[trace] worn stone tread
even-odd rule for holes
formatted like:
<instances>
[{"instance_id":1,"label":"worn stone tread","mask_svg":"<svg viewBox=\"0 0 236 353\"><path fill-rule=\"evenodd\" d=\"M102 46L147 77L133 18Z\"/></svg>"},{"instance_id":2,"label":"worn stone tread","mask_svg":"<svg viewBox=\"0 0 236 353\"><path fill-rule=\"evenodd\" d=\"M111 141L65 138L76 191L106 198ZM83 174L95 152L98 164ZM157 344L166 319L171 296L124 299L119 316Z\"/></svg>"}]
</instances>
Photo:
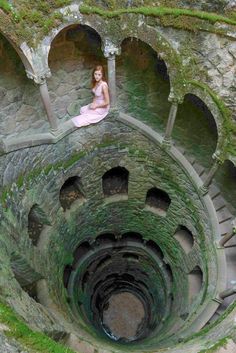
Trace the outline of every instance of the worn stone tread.
<instances>
[{"instance_id":1,"label":"worn stone tread","mask_svg":"<svg viewBox=\"0 0 236 353\"><path fill-rule=\"evenodd\" d=\"M219 212L218 210L217 215L219 222L220 223L224 222L233 218L232 214L229 211L225 206L224 208L222 208Z\"/></svg>"},{"instance_id":2,"label":"worn stone tread","mask_svg":"<svg viewBox=\"0 0 236 353\"><path fill-rule=\"evenodd\" d=\"M201 164L196 163L195 162L193 166L196 172L197 172L200 177L202 177L200 176L204 173L205 169L205 168L200 165Z\"/></svg>"},{"instance_id":3,"label":"worn stone tread","mask_svg":"<svg viewBox=\"0 0 236 353\"><path fill-rule=\"evenodd\" d=\"M226 221L222 223L219 225L220 229L221 236L222 235L224 235L232 231L232 224L230 220L229 220L227 221Z\"/></svg>"},{"instance_id":4,"label":"worn stone tread","mask_svg":"<svg viewBox=\"0 0 236 353\"><path fill-rule=\"evenodd\" d=\"M211 184L209 188L209 194L211 197L213 199L219 195L220 194L220 190L216 185L212 184Z\"/></svg>"},{"instance_id":5,"label":"worn stone tread","mask_svg":"<svg viewBox=\"0 0 236 353\"><path fill-rule=\"evenodd\" d=\"M226 202L221 195L219 195L213 199L213 203L216 210L217 211L223 208L224 207L225 207Z\"/></svg>"}]
</instances>

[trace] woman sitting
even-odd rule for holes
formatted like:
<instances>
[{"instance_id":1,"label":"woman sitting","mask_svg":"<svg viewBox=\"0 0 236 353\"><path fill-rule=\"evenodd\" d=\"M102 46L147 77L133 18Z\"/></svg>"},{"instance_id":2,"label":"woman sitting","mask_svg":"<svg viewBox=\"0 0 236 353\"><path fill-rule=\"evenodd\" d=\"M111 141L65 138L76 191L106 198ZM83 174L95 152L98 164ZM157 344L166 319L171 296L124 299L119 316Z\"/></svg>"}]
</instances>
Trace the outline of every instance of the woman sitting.
<instances>
[{"instance_id":1,"label":"woman sitting","mask_svg":"<svg viewBox=\"0 0 236 353\"><path fill-rule=\"evenodd\" d=\"M109 111L110 106L109 105L110 102L108 86L105 77L104 69L100 64L93 69L92 76L92 90L94 97L92 103L82 107L80 110L80 114L72 119L73 124L77 127L85 126L96 123L100 121L105 118Z\"/></svg>"}]
</instances>

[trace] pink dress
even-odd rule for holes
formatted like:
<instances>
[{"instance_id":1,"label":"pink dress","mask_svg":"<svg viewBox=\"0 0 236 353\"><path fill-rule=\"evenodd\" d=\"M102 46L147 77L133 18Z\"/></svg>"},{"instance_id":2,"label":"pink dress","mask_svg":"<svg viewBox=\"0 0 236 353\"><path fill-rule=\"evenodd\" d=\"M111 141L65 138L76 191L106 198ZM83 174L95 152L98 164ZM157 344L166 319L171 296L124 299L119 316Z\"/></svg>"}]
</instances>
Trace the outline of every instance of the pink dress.
<instances>
[{"instance_id":1,"label":"pink dress","mask_svg":"<svg viewBox=\"0 0 236 353\"><path fill-rule=\"evenodd\" d=\"M100 121L105 118L109 111L109 104L108 106L94 109L90 109L90 104L85 106L81 107L80 111L80 115L76 116L77 117L72 118L72 121L76 127L80 127L85 126L96 123ZM95 103L100 104L104 103L104 96L102 87L105 85L107 86L106 82L102 81L96 88L92 89L93 94L94 92L95 98Z\"/></svg>"}]
</instances>

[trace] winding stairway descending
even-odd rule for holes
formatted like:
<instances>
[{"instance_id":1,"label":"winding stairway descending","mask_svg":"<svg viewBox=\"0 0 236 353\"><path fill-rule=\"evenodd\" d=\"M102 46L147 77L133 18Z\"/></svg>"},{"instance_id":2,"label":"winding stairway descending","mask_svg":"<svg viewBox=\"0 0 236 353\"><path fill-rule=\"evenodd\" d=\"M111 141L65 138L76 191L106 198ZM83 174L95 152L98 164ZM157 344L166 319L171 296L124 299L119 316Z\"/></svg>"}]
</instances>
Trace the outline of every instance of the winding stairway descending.
<instances>
[{"instance_id":1,"label":"winding stairway descending","mask_svg":"<svg viewBox=\"0 0 236 353\"><path fill-rule=\"evenodd\" d=\"M223 246L225 250L225 253L227 265L227 288L232 288L236 283L235 268L236 270L236 258L235 254L236 244L236 237L231 235L236 233L235 231L236 227L236 212L228 202L223 197L220 190L216 184L215 185L214 178L208 188L208 193L211 199L215 209L219 227L220 234L222 238L228 235L230 238ZM188 151L173 142L172 141L172 145L184 156L194 169L203 183L207 177L207 171L203 166L199 164L195 157L191 156ZM232 294L224 299L215 313L209 322L213 321L224 312L224 311L234 300L236 296L236 290L234 295ZM123 113L120 113L121 121L125 121L139 129L140 128L145 131L151 129L144 124L129 116Z\"/></svg>"},{"instance_id":2,"label":"winding stairway descending","mask_svg":"<svg viewBox=\"0 0 236 353\"><path fill-rule=\"evenodd\" d=\"M222 238L228 234L230 235L235 231L236 223L235 212L229 204L224 198L221 193L220 189L216 186L213 180L209 187L209 194L215 208L219 224L220 233ZM236 267L236 258L235 254L236 246L236 237L234 236L224 245L227 265L227 288L230 288L235 285L236 281L235 271ZM179 148L182 153L188 160L191 164L202 180L204 182L207 176L207 173L204 167L203 167L197 162L195 158L191 157L186 150ZM224 312L224 311L234 300L236 296L235 293L224 300L210 321L213 321Z\"/></svg>"}]
</instances>

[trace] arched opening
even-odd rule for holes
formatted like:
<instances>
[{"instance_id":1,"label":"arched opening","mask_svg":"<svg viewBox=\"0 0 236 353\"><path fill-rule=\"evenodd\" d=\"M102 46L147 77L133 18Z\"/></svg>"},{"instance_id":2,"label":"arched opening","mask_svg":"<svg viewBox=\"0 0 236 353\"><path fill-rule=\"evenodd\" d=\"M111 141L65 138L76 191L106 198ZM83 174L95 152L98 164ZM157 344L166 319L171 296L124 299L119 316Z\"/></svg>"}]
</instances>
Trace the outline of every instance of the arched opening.
<instances>
[{"instance_id":1,"label":"arched opening","mask_svg":"<svg viewBox=\"0 0 236 353\"><path fill-rule=\"evenodd\" d=\"M155 187L148 190L146 197L146 208L156 213L161 216L165 217L171 202L171 200L168 194L164 191Z\"/></svg>"},{"instance_id":2,"label":"arched opening","mask_svg":"<svg viewBox=\"0 0 236 353\"><path fill-rule=\"evenodd\" d=\"M216 148L218 137L217 127L213 115L207 106L200 98L193 94L186 94L183 103L179 105L172 137L178 145L186 150L188 155L195 157L199 164L209 169L212 164L212 156Z\"/></svg>"},{"instance_id":3,"label":"arched opening","mask_svg":"<svg viewBox=\"0 0 236 353\"><path fill-rule=\"evenodd\" d=\"M92 101L91 84L91 73L95 65L100 64L104 66L106 72L106 62L101 49L101 39L97 32L89 26L83 25L73 25L63 29L53 40L49 54L49 66L53 75L48 81L48 85L51 99L56 116L61 119L78 115L81 107Z\"/></svg>"},{"instance_id":4,"label":"arched opening","mask_svg":"<svg viewBox=\"0 0 236 353\"><path fill-rule=\"evenodd\" d=\"M115 242L116 238L115 240L115 235L111 233L103 233L105 234L101 234L96 238L96 242L97 246L99 244L103 244Z\"/></svg>"},{"instance_id":5,"label":"arched opening","mask_svg":"<svg viewBox=\"0 0 236 353\"><path fill-rule=\"evenodd\" d=\"M203 283L203 275L202 271L199 266L197 266L188 274L189 292L189 303L191 304L196 297L199 292L201 291Z\"/></svg>"},{"instance_id":6,"label":"arched opening","mask_svg":"<svg viewBox=\"0 0 236 353\"><path fill-rule=\"evenodd\" d=\"M89 252L92 248L89 242L86 241L82 243L74 250L73 255L74 259L73 263L73 267L77 262L78 261L86 254L88 253L86 252Z\"/></svg>"},{"instance_id":7,"label":"arched opening","mask_svg":"<svg viewBox=\"0 0 236 353\"><path fill-rule=\"evenodd\" d=\"M164 255L162 251L158 245L153 241L152 240L148 240L146 243L147 248L148 248L153 252L159 257L159 259L163 260L164 259Z\"/></svg>"},{"instance_id":8,"label":"arched opening","mask_svg":"<svg viewBox=\"0 0 236 353\"><path fill-rule=\"evenodd\" d=\"M102 180L103 192L105 197L106 197L118 194L128 194L128 185L129 173L127 169L123 167L118 166L118 167L113 168L108 171L103 175Z\"/></svg>"},{"instance_id":9,"label":"arched opening","mask_svg":"<svg viewBox=\"0 0 236 353\"><path fill-rule=\"evenodd\" d=\"M16 280L19 284L23 291L24 291L33 299L37 302L39 302L37 294L37 282L42 279L42 276L31 267L26 259L19 254L13 253L11 256L11 261L10 259L11 267L12 271Z\"/></svg>"},{"instance_id":10,"label":"arched opening","mask_svg":"<svg viewBox=\"0 0 236 353\"><path fill-rule=\"evenodd\" d=\"M0 34L0 116L0 138L2 138L17 135L27 131L33 133L39 130L47 124L46 116L41 99L39 89L34 83L33 80L28 79L26 75L25 68L18 54L7 39Z\"/></svg>"},{"instance_id":11,"label":"arched opening","mask_svg":"<svg viewBox=\"0 0 236 353\"><path fill-rule=\"evenodd\" d=\"M177 229L174 235L175 239L177 240L187 255L190 251L191 251L194 244L194 239L192 233L184 226L180 225Z\"/></svg>"},{"instance_id":12,"label":"arched opening","mask_svg":"<svg viewBox=\"0 0 236 353\"><path fill-rule=\"evenodd\" d=\"M169 112L170 104L168 101L168 97L170 92L170 84L166 66L164 61L159 58L157 53L153 50L151 46L136 38L127 38L122 42L121 49L121 55L117 57L117 96L118 106L120 110L136 118L141 120L159 131L164 131Z\"/></svg>"},{"instance_id":13,"label":"arched opening","mask_svg":"<svg viewBox=\"0 0 236 353\"><path fill-rule=\"evenodd\" d=\"M45 212L36 204L34 205L33 205L28 215L28 234L34 246L37 246L40 236L41 233L43 229L44 225L50 225L50 223Z\"/></svg>"},{"instance_id":14,"label":"arched opening","mask_svg":"<svg viewBox=\"0 0 236 353\"><path fill-rule=\"evenodd\" d=\"M77 176L74 176L67 179L61 188L59 197L61 205L64 211L68 209L70 209L71 205L77 200L81 200L80 201L84 200L84 195L82 191L82 187L81 178Z\"/></svg>"},{"instance_id":15,"label":"arched opening","mask_svg":"<svg viewBox=\"0 0 236 353\"><path fill-rule=\"evenodd\" d=\"M220 188L221 194L225 199L228 203L228 205L227 205L234 216L236 216L236 166L229 160L227 160L219 167L214 179L219 188Z\"/></svg>"},{"instance_id":16,"label":"arched opening","mask_svg":"<svg viewBox=\"0 0 236 353\"><path fill-rule=\"evenodd\" d=\"M129 241L139 242L139 243L143 242L143 239L141 234L134 232L126 232L128 233L124 233L122 236L122 240Z\"/></svg>"}]
</instances>

